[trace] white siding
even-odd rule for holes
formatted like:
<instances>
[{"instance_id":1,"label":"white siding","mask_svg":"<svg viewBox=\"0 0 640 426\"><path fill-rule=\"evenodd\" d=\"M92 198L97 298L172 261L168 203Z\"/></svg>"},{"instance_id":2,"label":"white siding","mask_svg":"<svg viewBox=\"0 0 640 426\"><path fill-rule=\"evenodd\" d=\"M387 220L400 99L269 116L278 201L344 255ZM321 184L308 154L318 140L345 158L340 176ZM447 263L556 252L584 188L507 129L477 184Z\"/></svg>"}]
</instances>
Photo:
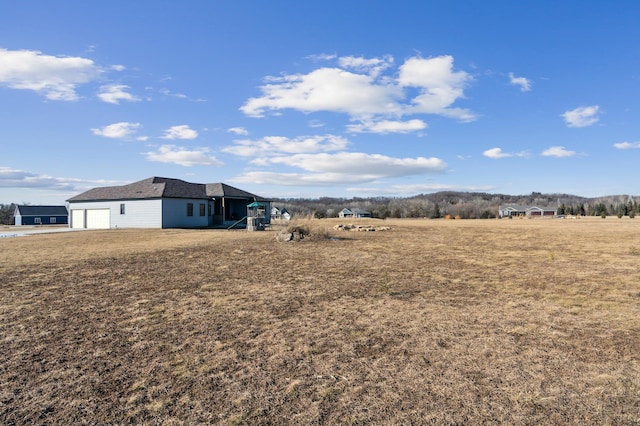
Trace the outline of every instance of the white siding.
<instances>
[{"instance_id":1,"label":"white siding","mask_svg":"<svg viewBox=\"0 0 640 426\"><path fill-rule=\"evenodd\" d=\"M127 200L114 202L112 209L112 227L123 228L162 228L162 200L156 199L154 200ZM124 214L121 214L120 204L124 204Z\"/></svg>"},{"instance_id":2,"label":"white siding","mask_svg":"<svg viewBox=\"0 0 640 426\"><path fill-rule=\"evenodd\" d=\"M83 228L90 223L84 223L85 211L99 209L108 209L110 218L109 228L162 228L161 208L162 202L159 198L156 200L130 200L118 201L90 202L70 203L69 207L71 214L73 228ZM124 214L120 214L120 205L125 203L125 210Z\"/></svg>"}]
</instances>

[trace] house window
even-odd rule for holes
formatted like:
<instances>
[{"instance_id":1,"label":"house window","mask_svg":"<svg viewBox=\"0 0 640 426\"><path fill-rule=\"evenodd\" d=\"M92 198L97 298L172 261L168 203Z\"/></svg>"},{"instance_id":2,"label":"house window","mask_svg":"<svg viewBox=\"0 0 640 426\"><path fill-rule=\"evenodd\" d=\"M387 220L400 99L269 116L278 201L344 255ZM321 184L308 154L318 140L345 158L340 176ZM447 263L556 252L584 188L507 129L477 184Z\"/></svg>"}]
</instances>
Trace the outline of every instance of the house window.
<instances>
[{"instance_id":1,"label":"house window","mask_svg":"<svg viewBox=\"0 0 640 426\"><path fill-rule=\"evenodd\" d=\"M35 219L34 217L34 223L37 224L42 224L42 222L40 217L36 217Z\"/></svg>"},{"instance_id":2,"label":"house window","mask_svg":"<svg viewBox=\"0 0 640 426\"><path fill-rule=\"evenodd\" d=\"M123 215L125 214L125 205L126 204L122 203L120 205L120 214Z\"/></svg>"},{"instance_id":3,"label":"house window","mask_svg":"<svg viewBox=\"0 0 640 426\"><path fill-rule=\"evenodd\" d=\"M205 216L206 214L206 205L201 203L199 206L199 212L200 216Z\"/></svg>"},{"instance_id":4,"label":"house window","mask_svg":"<svg viewBox=\"0 0 640 426\"><path fill-rule=\"evenodd\" d=\"M187 203L187 216L193 216L193 203Z\"/></svg>"},{"instance_id":5,"label":"house window","mask_svg":"<svg viewBox=\"0 0 640 426\"><path fill-rule=\"evenodd\" d=\"M56 223L56 217L50 217L50 223L52 224Z\"/></svg>"}]
</instances>

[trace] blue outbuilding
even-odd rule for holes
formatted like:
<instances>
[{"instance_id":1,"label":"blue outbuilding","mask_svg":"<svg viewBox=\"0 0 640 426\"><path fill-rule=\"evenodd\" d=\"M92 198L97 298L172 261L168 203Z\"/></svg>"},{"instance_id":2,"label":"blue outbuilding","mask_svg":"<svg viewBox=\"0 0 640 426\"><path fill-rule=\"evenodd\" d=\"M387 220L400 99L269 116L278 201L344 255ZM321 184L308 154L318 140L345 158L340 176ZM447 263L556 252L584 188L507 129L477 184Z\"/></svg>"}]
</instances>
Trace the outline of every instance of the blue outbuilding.
<instances>
[{"instance_id":1,"label":"blue outbuilding","mask_svg":"<svg viewBox=\"0 0 640 426\"><path fill-rule=\"evenodd\" d=\"M19 226L26 225L67 225L69 222L69 213L65 205L60 206L16 205L14 213L15 225Z\"/></svg>"}]
</instances>

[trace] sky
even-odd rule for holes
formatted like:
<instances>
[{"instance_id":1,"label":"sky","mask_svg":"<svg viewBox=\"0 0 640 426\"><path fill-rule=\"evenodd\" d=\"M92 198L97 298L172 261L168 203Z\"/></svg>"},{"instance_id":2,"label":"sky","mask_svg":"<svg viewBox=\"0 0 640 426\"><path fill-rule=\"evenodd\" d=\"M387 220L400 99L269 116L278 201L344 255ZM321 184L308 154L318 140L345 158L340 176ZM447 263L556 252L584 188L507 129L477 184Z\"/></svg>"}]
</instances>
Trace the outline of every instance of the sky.
<instances>
[{"instance_id":1,"label":"sky","mask_svg":"<svg viewBox=\"0 0 640 426\"><path fill-rule=\"evenodd\" d=\"M383 1L192 0L188 1L111 0L107 2L33 0L0 2L0 203L64 204L67 199L93 187L126 184L158 175L198 183L223 182L268 198L360 197L404 197L447 190L521 195L533 192L564 193L589 197L624 194L639 195L640 131L640 1L535 0Z\"/></svg>"}]
</instances>

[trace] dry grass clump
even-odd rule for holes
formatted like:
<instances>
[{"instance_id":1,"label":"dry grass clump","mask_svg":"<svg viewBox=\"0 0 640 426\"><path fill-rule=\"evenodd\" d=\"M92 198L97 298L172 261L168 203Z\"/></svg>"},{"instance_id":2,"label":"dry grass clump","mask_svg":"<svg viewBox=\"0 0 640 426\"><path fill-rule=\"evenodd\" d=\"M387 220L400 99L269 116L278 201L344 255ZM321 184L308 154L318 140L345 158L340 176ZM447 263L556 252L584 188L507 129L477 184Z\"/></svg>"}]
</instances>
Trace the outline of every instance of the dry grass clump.
<instances>
[{"instance_id":1,"label":"dry grass clump","mask_svg":"<svg viewBox=\"0 0 640 426\"><path fill-rule=\"evenodd\" d=\"M303 240L310 241L317 241L331 239L333 236L327 223L327 221L315 218L311 215L306 216L297 216L286 224L285 228L279 233L279 240L284 241L299 241Z\"/></svg>"},{"instance_id":2,"label":"dry grass clump","mask_svg":"<svg viewBox=\"0 0 640 426\"><path fill-rule=\"evenodd\" d=\"M274 231L252 232L165 230L90 231L0 239L0 424L550 424L591 424L632 425L640 423L640 281L638 271L639 221L598 221L523 220L519 221L385 220L394 232L353 232L343 239L319 239L313 244L277 244ZM338 221L318 220L309 224L331 229Z\"/></svg>"}]
</instances>

